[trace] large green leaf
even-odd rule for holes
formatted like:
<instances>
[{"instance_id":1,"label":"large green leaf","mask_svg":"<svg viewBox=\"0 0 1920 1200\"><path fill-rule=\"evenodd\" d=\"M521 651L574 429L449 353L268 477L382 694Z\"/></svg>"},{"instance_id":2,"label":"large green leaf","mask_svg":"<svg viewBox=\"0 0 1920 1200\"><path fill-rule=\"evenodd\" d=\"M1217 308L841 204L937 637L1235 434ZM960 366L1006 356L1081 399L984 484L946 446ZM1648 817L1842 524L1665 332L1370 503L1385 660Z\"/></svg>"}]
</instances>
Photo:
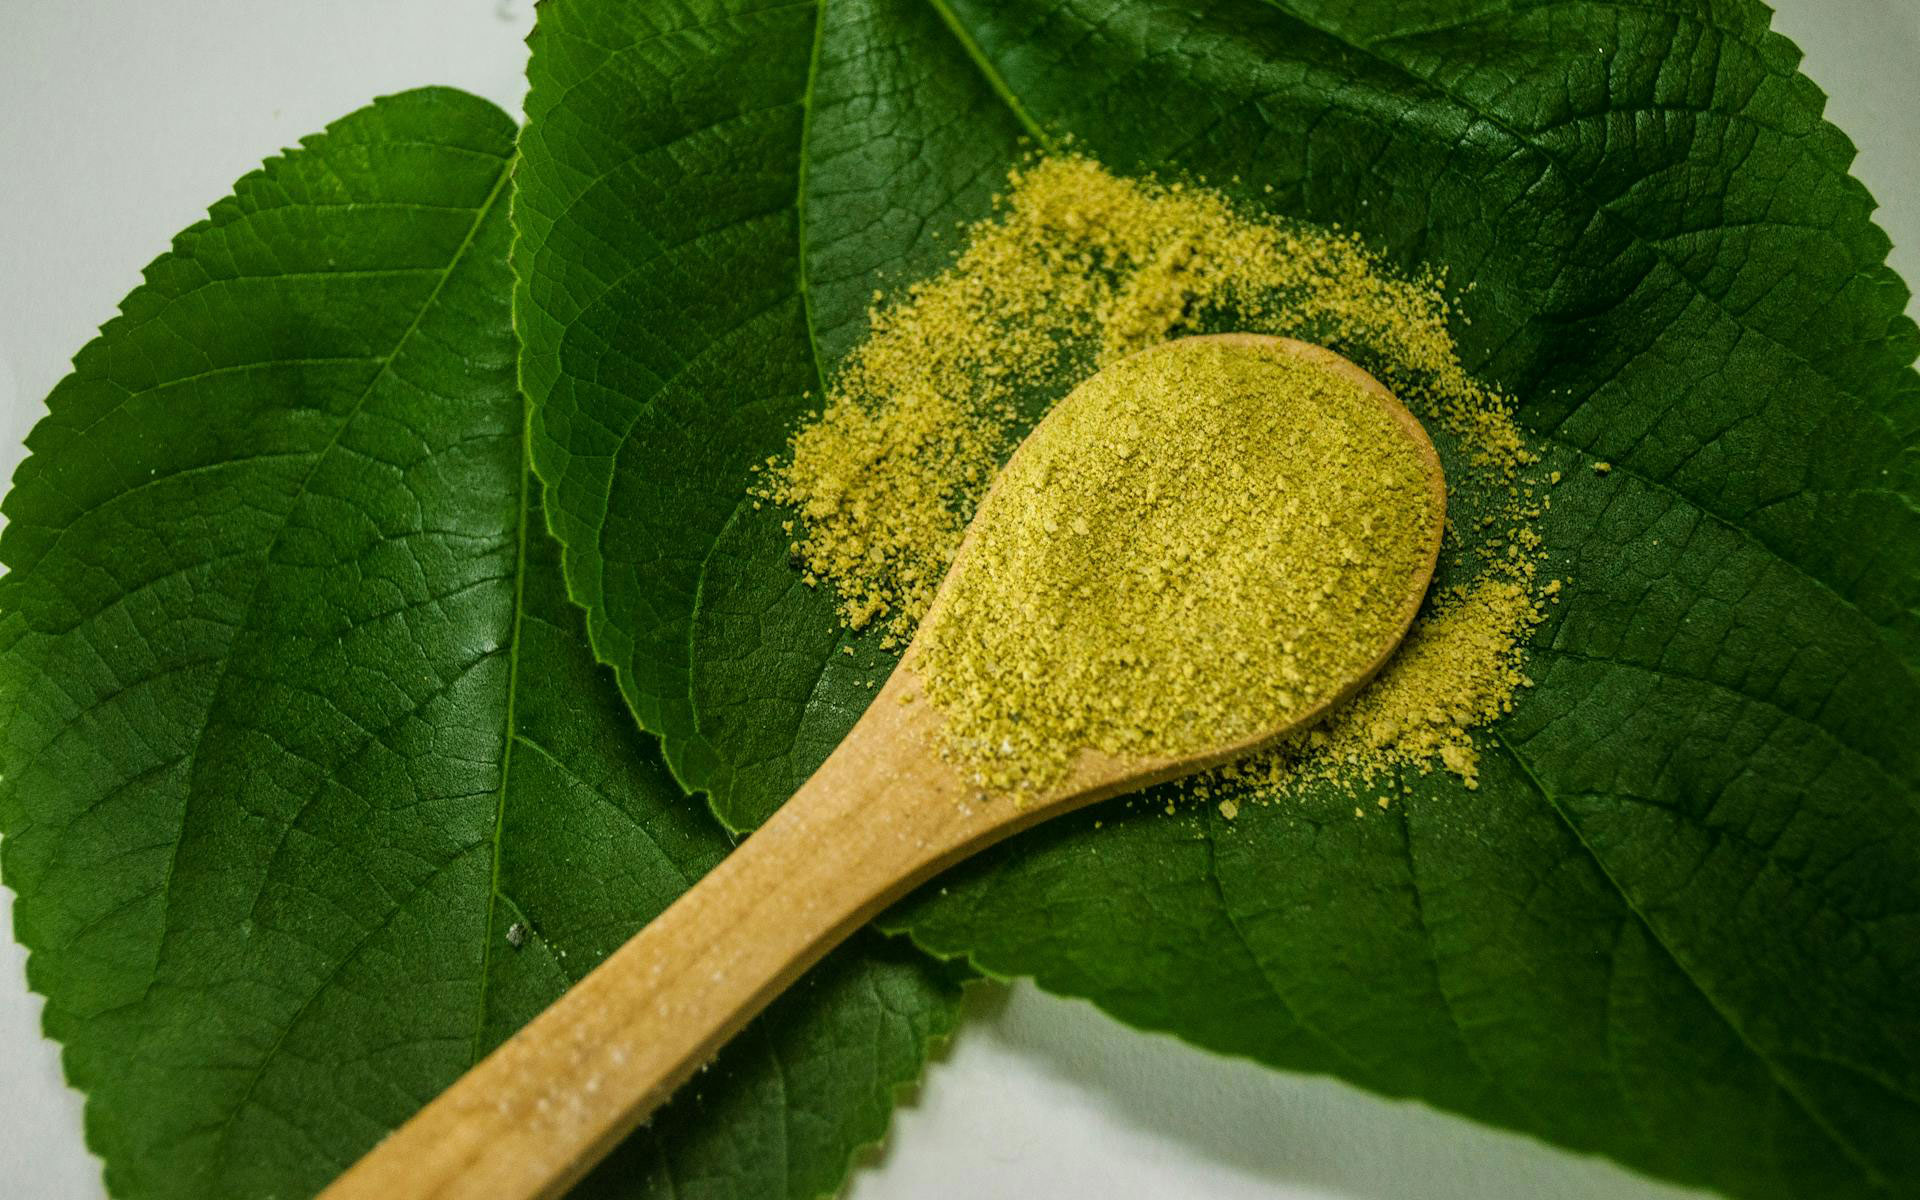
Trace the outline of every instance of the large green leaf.
<instances>
[{"instance_id":1,"label":"large green leaf","mask_svg":"<svg viewBox=\"0 0 1920 1200\"><path fill-rule=\"evenodd\" d=\"M515 128L496 108L460 93L424 90L376 102L247 178L163 256L54 393L7 501L0 608L0 832L30 973L74 1083L89 1093L88 1132L116 1195L146 1197L309 1195L609 952L725 854L731 842L679 790L587 651L579 611L567 603L528 469L509 308L507 201ZM955 987L925 957L872 937L842 951L788 995L585 1187L592 1195L813 1196L838 1186L852 1150L883 1131L894 1087L917 1076L928 1039L951 1027Z\"/></svg>"},{"instance_id":2,"label":"large green leaf","mask_svg":"<svg viewBox=\"0 0 1920 1200\"><path fill-rule=\"evenodd\" d=\"M929 949L1093 999L1122 1018L1277 1065L1323 1071L1741 1196L1895 1195L1920 1191L1920 754L1909 728L1920 701L1920 527L1916 334L1842 137L1759 3L1682 0L1046 0L817 0L809 2L549 0L538 21L516 231L524 382L535 404L534 459L595 648L680 777L743 828L785 797L859 714L887 659L837 629L829 597L799 584L772 513L745 502L751 464L773 453L855 340L871 290L942 266L955 220L978 217L1025 139L1066 139L1116 168L1241 177L1243 196L1288 214L1356 228L1396 261L1450 271L1468 365L1521 398L1521 418L1567 478L1542 526L1554 571L1571 581L1531 648L1535 686L1488 737L1479 791L1421 776L1406 803L1362 821L1336 790L1223 819L1115 806L1043 828L966 867L892 919Z\"/></svg>"}]
</instances>

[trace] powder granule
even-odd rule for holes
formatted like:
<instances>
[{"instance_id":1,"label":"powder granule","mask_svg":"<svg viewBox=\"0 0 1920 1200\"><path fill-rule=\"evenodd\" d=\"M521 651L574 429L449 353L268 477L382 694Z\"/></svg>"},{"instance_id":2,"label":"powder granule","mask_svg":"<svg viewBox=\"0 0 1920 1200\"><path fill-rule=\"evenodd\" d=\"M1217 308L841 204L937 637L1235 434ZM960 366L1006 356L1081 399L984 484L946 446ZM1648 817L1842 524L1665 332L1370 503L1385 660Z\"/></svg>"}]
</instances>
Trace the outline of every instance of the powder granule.
<instances>
[{"instance_id":1,"label":"powder granule","mask_svg":"<svg viewBox=\"0 0 1920 1200\"><path fill-rule=\"evenodd\" d=\"M1380 399L1347 376L1274 346L1198 338L1164 344L1107 367L1060 403L1016 454L975 519L960 568L919 632L914 668L943 716L944 749L989 793L1029 797L1057 781L1084 748L1124 757L1171 758L1241 742L1297 721L1335 701L1396 643L1418 600L1443 514L1424 452Z\"/></svg>"}]
</instances>

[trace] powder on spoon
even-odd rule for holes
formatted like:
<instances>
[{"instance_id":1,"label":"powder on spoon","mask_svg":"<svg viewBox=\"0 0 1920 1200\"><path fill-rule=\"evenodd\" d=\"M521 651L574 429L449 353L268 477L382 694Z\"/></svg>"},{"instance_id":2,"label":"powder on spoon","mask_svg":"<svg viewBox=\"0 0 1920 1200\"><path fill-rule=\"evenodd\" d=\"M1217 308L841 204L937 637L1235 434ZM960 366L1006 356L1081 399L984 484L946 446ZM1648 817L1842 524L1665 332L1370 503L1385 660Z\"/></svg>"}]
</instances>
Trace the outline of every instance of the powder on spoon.
<instances>
[{"instance_id":1,"label":"powder on spoon","mask_svg":"<svg viewBox=\"0 0 1920 1200\"><path fill-rule=\"evenodd\" d=\"M1274 345L1206 338L1164 344L1109 366L1062 400L1015 455L976 516L955 575L920 630L914 667L944 718L945 750L990 794L1028 797L1059 781L1083 748L1126 757L1171 758L1245 741L1305 718L1343 696L1398 640L1423 589L1443 511L1424 452L1379 397L1348 375Z\"/></svg>"}]
</instances>

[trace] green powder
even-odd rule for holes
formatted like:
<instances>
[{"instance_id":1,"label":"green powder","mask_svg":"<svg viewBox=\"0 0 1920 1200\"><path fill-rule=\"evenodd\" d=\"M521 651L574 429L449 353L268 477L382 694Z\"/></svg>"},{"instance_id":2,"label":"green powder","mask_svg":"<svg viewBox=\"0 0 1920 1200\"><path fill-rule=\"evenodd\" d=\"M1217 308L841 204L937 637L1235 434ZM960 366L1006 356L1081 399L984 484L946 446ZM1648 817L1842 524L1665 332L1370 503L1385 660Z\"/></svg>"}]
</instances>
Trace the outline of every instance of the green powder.
<instances>
[{"instance_id":1,"label":"green powder","mask_svg":"<svg viewBox=\"0 0 1920 1200\"><path fill-rule=\"evenodd\" d=\"M1533 524L1550 501L1529 477L1535 461L1505 399L1463 368L1449 328L1450 308L1438 278L1393 271L1350 233L1276 220L1204 186L1124 178L1083 157L1046 157L1015 170L993 216L967 227L952 267L886 296L876 293L870 333L833 380L822 412L795 432L790 454L770 461L755 495L793 510L791 549L811 582L832 588L851 628L876 628L884 645L903 645L924 615L975 510L1029 422L1103 366L1172 337L1226 330L1279 334L1329 346L1371 370L1424 421L1447 457L1450 517L1443 586L1375 683L1308 738L1195 786L1213 796L1228 789L1243 802L1329 778L1355 786L1397 767L1444 768L1471 782L1476 769L1471 729L1504 711L1525 682L1521 648L1553 586L1535 579L1541 546Z\"/></svg>"},{"instance_id":2,"label":"green powder","mask_svg":"<svg viewBox=\"0 0 1920 1200\"><path fill-rule=\"evenodd\" d=\"M1193 338L1169 343L1109 366L1061 402L1008 465L974 522L961 568L920 631L913 666L944 717L947 749L988 793L1027 797L1058 781L1083 748L1131 758L1172 758L1245 741L1312 715L1341 697L1399 639L1424 588L1443 514L1423 452L1378 397L1344 374L1268 346Z\"/></svg>"}]
</instances>

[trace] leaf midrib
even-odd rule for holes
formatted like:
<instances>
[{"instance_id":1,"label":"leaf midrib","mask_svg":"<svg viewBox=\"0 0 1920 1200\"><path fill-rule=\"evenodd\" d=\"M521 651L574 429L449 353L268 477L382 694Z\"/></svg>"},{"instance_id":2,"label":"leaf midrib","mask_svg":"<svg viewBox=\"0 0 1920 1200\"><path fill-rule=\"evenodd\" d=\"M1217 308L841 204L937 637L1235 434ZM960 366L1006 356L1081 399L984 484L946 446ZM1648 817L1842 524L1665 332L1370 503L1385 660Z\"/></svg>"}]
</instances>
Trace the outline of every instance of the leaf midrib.
<instances>
[{"instance_id":1,"label":"leaf midrib","mask_svg":"<svg viewBox=\"0 0 1920 1200\"><path fill-rule=\"evenodd\" d=\"M515 578L512 625L510 630L499 785L496 792L490 851L490 872L486 898L487 917L483 933L481 962L477 981L474 1023L469 1061L477 1063L482 1056L496 924L499 908L506 806L511 783L514 748L518 740L516 711L524 627L531 478L530 440L526 426L532 407L522 398L520 485L517 516Z\"/></svg>"},{"instance_id":2,"label":"leaf midrib","mask_svg":"<svg viewBox=\"0 0 1920 1200\"><path fill-rule=\"evenodd\" d=\"M1504 733L1497 727L1488 731L1489 739L1503 750L1527 783L1594 864L1631 915L1674 964L1689 985L1765 1069L1783 1095L1788 1096L1816 1127L1862 1171L1871 1185L1885 1191L1891 1183L1875 1163L1800 1092L1797 1082L1768 1052L1761 1048L1697 975L1694 970L1643 911L1554 794Z\"/></svg>"},{"instance_id":3,"label":"leaf midrib","mask_svg":"<svg viewBox=\"0 0 1920 1200\"><path fill-rule=\"evenodd\" d=\"M513 159L502 157L500 174L475 212L474 220L425 299L326 444L316 453L314 462L299 483L273 535L260 555L263 565L269 563L318 470L363 411L379 382L384 379L437 303L447 284L474 246L487 217L504 192ZM239 1098L222 1122L201 1174L211 1171L221 1162L234 1122L246 1108L257 1086L302 1015L358 950L349 951L281 1029L256 1066ZM209 694L208 711L201 721L191 750L188 788L181 810L183 836L176 838L158 891L163 904L170 904L172 879L184 840L185 817L198 790L193 783L211 721L212 708L225 686L235 658L230 646ZM251 626L264 594L269 572L263 570L234 636ZM160 950L156 952L155 979L148 982L148 994L157 978ZM407 903L403 901L388 913L387 922ZM288 821L288 831L299 818L297 814Z\"/></svg>"}]
</instances>

